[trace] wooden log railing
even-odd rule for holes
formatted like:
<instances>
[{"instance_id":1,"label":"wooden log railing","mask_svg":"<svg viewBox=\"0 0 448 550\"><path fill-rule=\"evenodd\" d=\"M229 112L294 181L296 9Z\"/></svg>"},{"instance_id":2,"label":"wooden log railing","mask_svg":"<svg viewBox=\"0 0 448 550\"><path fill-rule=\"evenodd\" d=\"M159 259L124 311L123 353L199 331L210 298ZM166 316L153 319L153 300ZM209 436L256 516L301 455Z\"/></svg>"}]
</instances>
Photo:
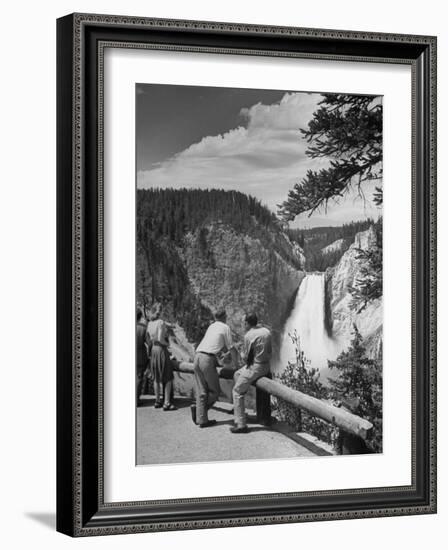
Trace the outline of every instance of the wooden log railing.
<instances>
[{"instance_id":1,"label":"wooden log railing","mask_svg":"<svg viewBox=\"0 0 448 550\"><path fill-rule=\"evenodd\" d=\"M254 383L257 390L257 417L263 417L270 416L270 400L263 399L264 406L258 406L258 402L261 398L260 391L266 394L274 396L281 399L294 406L339 428L343 434L349 434L364 441L368 438L371 433L373 426L370 422L352 413L345 409L337 407L328 403L288 387L279 382L263 376ZM194 372L193 364L188 362L175 362L175 370L182 372L193 374ZM220 377L226 379L233 379L234 370L227 367L219 367L218 372Z\"/></svg>"}]
</instances>

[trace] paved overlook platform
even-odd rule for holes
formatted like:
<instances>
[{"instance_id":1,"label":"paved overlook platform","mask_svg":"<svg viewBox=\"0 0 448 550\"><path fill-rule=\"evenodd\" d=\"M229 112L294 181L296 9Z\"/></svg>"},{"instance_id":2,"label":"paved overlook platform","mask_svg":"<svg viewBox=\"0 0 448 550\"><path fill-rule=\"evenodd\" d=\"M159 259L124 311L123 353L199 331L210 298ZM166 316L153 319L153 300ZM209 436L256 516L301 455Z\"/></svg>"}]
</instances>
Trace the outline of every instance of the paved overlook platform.
<instances>
[{"instance_id":1,"label":"paved overlook platform","mask_svg":"<svg viewBox=\"0 0 448 550\"><path fill-rule=\"evenodd\" d=\"M248 411L248 425L251 431L247 434L233 434L228 430L233 424L232 406L228 403L218 402L209 412L209 419L217 419L217 425L202 429L192 423L190 411L190 399L176 398L177 411L166 411L154 408L154 397L143 396L143 405L137 408L137 465L156 464L202 462L237 460L270 459L306 457L331 454L316 446L311 441L291 433L286 424L276 422L268 428L257 423L253 411Z\"/></svg>"}]
</instances>

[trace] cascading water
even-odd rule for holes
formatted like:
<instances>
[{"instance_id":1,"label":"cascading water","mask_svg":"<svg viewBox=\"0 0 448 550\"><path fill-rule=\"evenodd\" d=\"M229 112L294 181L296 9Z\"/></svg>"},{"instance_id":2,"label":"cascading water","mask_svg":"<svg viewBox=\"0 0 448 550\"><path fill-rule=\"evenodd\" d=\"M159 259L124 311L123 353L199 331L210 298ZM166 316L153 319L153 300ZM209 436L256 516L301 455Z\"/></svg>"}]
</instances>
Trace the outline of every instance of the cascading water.
<instances>
[{"instance_id":1,"label":"cascading water","mask_svg":"<svg viewBox=\"0 0 448 550\"><path fill-rule=\"evenodd\" d=\"M315 272L307 274L302 281L297 294L293 308L284 328L280 349L278 371L282 370L291 361L295 360L295 346L290 335L296 332L300 340L300 346L309 362L311 367L319 369L322 381L328 377L329 371L327 361L335 359L342 349L338 342L329 336L325 327L325 282L324 273Z\"/></svg>"}]
</instances>

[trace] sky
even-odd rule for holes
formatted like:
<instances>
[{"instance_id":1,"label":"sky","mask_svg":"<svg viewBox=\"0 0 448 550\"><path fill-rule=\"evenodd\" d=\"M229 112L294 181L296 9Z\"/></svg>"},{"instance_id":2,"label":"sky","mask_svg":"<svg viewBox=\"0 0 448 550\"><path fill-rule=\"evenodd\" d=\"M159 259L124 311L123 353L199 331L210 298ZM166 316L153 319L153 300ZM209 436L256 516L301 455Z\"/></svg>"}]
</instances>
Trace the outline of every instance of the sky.
<instances>
[{"instance_id":1,"label":"sky","mask_svg":"<svg viewBox=\"0 0 448 550\"><path fill-rule=\"evenodd\" d=\"M255 196L274 212L278 212L278 205L286 199L289 190L304 177L308 169L316 170L327 165L328 159L310 159L306 154L307 144L299 130L306 127L323 96L317 93L286 91L148 84L136 84L136 160L138 188L211 188L237 190ZM305 212L289 225L293 227L312 227L328 225L337 225L370 217L377 218L379 213L371 199L376 182L363 187L366 196L363 200L354 192L328 206L327 211L318 211L309 216Z\"/></svg>"}]
</instances>

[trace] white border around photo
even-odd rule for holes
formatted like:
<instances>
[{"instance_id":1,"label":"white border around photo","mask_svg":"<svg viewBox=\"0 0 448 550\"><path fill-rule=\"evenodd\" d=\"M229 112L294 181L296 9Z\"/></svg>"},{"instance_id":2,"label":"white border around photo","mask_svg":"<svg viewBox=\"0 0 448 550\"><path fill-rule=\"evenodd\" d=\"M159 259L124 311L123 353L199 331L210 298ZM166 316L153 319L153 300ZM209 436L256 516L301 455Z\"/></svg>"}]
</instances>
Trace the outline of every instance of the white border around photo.
<instances>
[{"instance_id":1,"label":"white border around photo","mask_svg":"<svg viewBox=\"0 0 448 550\"><path fill-rule=\"evenodd\" d=\"M116 49L107 48L105 52L105 178L104 193L105 233L104 432L104 485L106 502L150 500L345 489L406 485L411 483L411 110L411 71L410 66L296 59ZM384 384L383 435L384 452L380 455L349 456L166 465L135 466L135 111L135 83L154 83L369 94L384 95L384 319L383 378Z\"/></svg>"}]
</instances>

